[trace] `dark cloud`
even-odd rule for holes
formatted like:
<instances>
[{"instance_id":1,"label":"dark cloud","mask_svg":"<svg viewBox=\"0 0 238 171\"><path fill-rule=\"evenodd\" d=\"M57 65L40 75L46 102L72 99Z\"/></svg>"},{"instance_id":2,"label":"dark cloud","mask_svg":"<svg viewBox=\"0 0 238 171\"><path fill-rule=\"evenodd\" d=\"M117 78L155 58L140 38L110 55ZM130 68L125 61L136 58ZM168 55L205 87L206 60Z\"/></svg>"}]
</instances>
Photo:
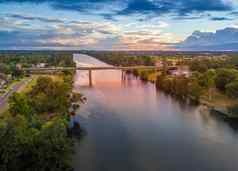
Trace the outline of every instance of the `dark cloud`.
<instances>
[{"instance_id":1,"label":"dark cloud","mask_svg":"<svg viewBox=\"0 0 238 171\"><path fill-rule=\"evenodd\" d=\"M24 48L25 49L31 49L37 47L38 49L47 47L53 49L57 47L66 47L71 48L69 47L89 48L96 44L101 46L99 42L103 41L105 39L115 37L113 34L116 32L114 26L110 24L90 22L71 21L66 23L58 23L56 27L52 27L39 29L20 27L12 27L9 29L0 28L0 49L16 49L16 48L20 49ZM30 21L32 19L27 17Z\"/></svg>"},{"instance_id":2,"label":"dark cloud","mask_svg":"<svg viewBox=\"0 0 238 171\"><path fill-rule=\"evenodd\" d=\"M211 20L216 21L220 21L233 20L232 18L224 17L212 17Z\"/></svg>"},{"instance_id":3,"label":"dark cloud","mask_svg":"<svg viewBox=\"0 0 238 171\"><path fill-rule=\"evenodd\" d=\"M126 14L124 15L135 13L153 13L160 14L171 13L175 13L181 16L184 16L191 13L196 12L220 11L228 11L232 10L232 8L231 4L225 3L224 1L220 0L157 0L153 1L145 0L132 0L128 2L128 7L121 11L119 14Z\"/></svg>"},{"instance_id":4,"label":"dark cloud","mask_svg":"<svg viewBox=\"0 0 238 171\"><path fill-rule=\"evenodd\" d=\"M212 16L209 14L200 14L196 15L186 15L180 16L182 15L173 17L174 20L195 20L204 18L208 18Z\"/></svg>"},{"instance_id":5,"label":"dark cloud","mask_svg":"<svg viewBox=\"0 0 238 171\"><path fill-rule=\"evenodd\" d=\"M26 16L17 14L7 14L7 16L13 18L23 20L28 20L33 21L35 20L43 22L52 23L64 23L64 21L59 19L54 19L39 17Z\"/></svg>"},{"instance_id":6,"label":"dark cloud","mask_svg":"<svg viewBox=\"0 0 238 171\"><path fill-rule=\"evenodd\" d=\"M136 13L140 13L144 14L153 13L158 15L162 14L175 13L178 15L182 16L196 12L198 13L214 11L232 11L232 3L226 3L222 0L152 0L154 1L148 0L112 0L114 1L108 0L40 0L42 1L36 0L0 0L0 3L8 2L29 3L49 3L53 8L63 10L67 10L83 12L92 12L92 10L100 10L109 4L113 5L117 5L120 10L112 10L109 15L102 14L109 19L114 19L110 16L119 15L128 15ZM121 9L119 7L122 3L126 4L126 7ZM107 9L110 10L110 8Z\"/></svg>"},{"instance_id":7,"label":"dark cloud","mask_svg":"<svg viewBox=\"0 0 238 171\"><path fill-rule=\"evenodd\" d=\"M32 32L22 31L0 31L0 35L1 39L0 42L0 46L1 48L8 47L26 46L34 46L39 45L39 44L36 40L40 39L39 38L38 34Z\"/></svg>"},{"instance_id":8,"label":"dark cloud","mask_svg":"<svg viewBox=\"0 0 238 171\"><path fill-rule=\"evenodd\" d=\"M238 16L238 11L234 11L229 14L233 16Z\"/></svg>"}]
</instances>

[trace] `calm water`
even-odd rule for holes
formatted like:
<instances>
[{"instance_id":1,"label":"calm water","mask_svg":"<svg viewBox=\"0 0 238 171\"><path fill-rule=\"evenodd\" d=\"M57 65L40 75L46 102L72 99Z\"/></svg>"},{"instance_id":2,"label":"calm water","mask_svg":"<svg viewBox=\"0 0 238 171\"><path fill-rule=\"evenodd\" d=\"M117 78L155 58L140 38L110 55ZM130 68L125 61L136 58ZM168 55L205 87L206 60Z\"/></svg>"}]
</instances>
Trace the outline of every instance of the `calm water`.
<instances>
[{"instance_id":1,"label":"calm water","mask_svg":"<svg viewBox=\"0 0 238 171\"><path fill-rule=\"evenodd\" d=\"M199 107L184 105L156 90L154 85L149 83L144 83L132 76L128 74L125 80L121 81L121 71L93 71L93 82L94 86L91 88L87 87L87 72L83 71L77 73L75 80L75 89L83 93L88 99L87 104L83 105L78 116L82 126L87 132L80 142L76 143L76 153L74 159L74 166L76 171L238 171L238 131L230 124L217 117L205 112L200 112Z\"/></svg>"}]
</instances>

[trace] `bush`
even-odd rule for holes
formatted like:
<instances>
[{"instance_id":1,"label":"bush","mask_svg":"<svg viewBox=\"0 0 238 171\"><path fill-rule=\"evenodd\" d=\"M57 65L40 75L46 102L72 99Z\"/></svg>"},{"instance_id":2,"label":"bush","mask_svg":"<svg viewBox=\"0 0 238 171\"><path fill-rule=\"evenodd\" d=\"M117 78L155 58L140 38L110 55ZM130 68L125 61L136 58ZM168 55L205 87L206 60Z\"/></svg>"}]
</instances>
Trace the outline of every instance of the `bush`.
<instances>
[{"instance_id":1,"label":"bush","mask_svg":"<svg viewBox=\"0 0 238 171\"><path fill-rule=\"evenodd\" d=\"M230 97L234 98L238 98L238 80L234 81L226 85L225 90L226 88L226 94Z\"/></svg>"},{"instance_id":2,"label":"bush","mask_svg":"<svg viewBox=\"0 0 238 171\"><path fill-rule=\"evenodd\" d=\"M0 120L0 170L6 171L8 170L41 171L64 171L71 170L70 166L71 156L73 149L72 139L68 137L67 131L67 112L71 102L78 101L83 97L79 94L71 94L71 87L62 81L55 81L48 77L40 77L37 81L36 85L33 88L28 94L16 93L11 97L9 102L10 106L10 110L9 111L11 115L7 118ZM53 114L55 115L48 115L48 113ZM70 77L66 78L70 80Z\"/></svg>"},{"instance_id":3,"label":"bush","mask_svg":"<svg viewBox=\"0 0 238 171\"><path fill-rule=\"evenodd\" d=\"M6 170L44 171L51 170L53 171L70 170L70 160L73 146L72 145L71 139L67 137L66 126L66 122L62 119L59 118L48 122L42 125L40 129L29 126L27 119L23 116L19 115L17 117L8 119L0 122L0 170Z\"/></svg>"},{"instance_id":4,"label":"bush","mask_svg":"<svg viewBox=\"0 0 238 171\"><path fill-rule=\"evenodd\" d=\"M223 68L225 69L218 69L217 71L217 75L215 79L215 83L217 88L222 91L226 91L225 90L226 85L230 83L236 79L238 78L238 71L234 69L229 69Z\"/></svg>"}]
</instances>

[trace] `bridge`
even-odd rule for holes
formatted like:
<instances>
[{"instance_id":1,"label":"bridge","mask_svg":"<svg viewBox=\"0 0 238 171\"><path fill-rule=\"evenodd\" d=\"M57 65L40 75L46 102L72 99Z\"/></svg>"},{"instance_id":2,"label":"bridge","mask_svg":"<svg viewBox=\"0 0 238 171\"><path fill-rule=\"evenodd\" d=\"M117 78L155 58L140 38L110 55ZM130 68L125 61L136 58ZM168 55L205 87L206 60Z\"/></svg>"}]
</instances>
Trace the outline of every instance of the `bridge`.
<instances>
[{"instance_id":1,"label":"bridge","mask_svg":"<svg viewBox=\"0 0 238 171\"><path fill-rule=\"evenodd\" d=\"M98 67L90 66L82 66L80 67L58 67L40 68L24 68L20 69L23 71L30 72L41 72L58 71L67 71L81 70L88 71L89 73L89 86L92 86L92 71L97 70L121 70L122 72L122 79L124 76L124 71L128 71L137 69L150 70L162 70L162 68L155 66L130 66L126 67L118 66ZM169 69L168 67L167 69Z\"/></svg>"}]
</instances>

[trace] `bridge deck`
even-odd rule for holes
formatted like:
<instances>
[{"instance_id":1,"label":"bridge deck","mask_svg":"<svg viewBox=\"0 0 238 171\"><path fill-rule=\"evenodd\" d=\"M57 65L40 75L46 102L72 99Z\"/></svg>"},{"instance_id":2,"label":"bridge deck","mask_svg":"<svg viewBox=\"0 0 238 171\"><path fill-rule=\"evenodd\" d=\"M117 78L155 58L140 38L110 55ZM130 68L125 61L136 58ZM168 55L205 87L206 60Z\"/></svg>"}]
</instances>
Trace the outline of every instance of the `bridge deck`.
<instances>
[{"instance_id":1,"label":"bridge deck","mask_svg":"<svg viewBox=\"0 0 238 171\"><path fill-rule=\"evenodd\" d=\"M160 69L159 67L153 66L138 66L122 67L117 67L111 66L113 67L59 67L43 68L24 68L21 70L26 71L54 71L71 70L125 70L142 69Z\"/></svg>"}]
</instances>

